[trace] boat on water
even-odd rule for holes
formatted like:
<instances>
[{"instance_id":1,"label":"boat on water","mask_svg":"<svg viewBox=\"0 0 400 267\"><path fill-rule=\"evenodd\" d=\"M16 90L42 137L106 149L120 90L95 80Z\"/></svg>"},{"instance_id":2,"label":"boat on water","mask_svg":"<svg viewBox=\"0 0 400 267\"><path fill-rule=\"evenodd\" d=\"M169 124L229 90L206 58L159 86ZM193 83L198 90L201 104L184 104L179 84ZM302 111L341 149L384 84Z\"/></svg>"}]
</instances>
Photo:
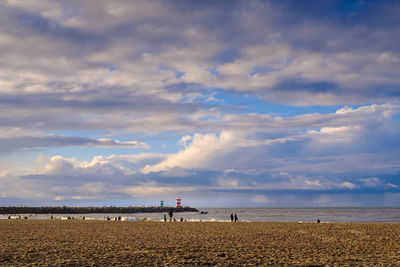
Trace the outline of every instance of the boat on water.
<instances>
[{"instance_id":1,"label":"boat on water","mask_svg":"<svg viewBox=\"0 0 400 267\"><path fill-rule=\"evenodd\" d=\"M203 210L199 212L201 213L199 214L208 214L208 212Z\"/></svg>"}]
</instances>

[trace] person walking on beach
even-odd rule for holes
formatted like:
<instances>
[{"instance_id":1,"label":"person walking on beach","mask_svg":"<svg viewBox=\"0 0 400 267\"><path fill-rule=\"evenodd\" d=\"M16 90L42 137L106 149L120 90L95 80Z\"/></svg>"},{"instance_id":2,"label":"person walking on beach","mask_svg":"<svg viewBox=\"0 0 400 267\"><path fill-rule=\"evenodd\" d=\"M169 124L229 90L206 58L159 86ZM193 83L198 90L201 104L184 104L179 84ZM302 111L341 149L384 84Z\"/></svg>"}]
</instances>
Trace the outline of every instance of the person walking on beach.
<instances>
[{"instance_id":1,"label":"person walking on beach","mask_svg":"<svg viewBox=\"0 0 400 267\"><path fill-rule=\"evenodd\" d=\"M234 216L234 221L237 222L238 220L238 216L237 218L236 212Z\"/></svg>"},{"instance_id":2,"label":"person walking on beach","mask_svg":"<svg viewBox=\"0 0 400 267\"><path fill-rule=\"evenodd\" d=\"M172 209L170 209L168 213L170 218L169 222L170 221L172 221L173 213Z\"/></svg>"},{"instance_id":3,"label":"person walking on beach","mask_svg":"<svg viewBox=\"0 0 400 267\"><path fill-rule=\"evenodd\" d=\"M167 220L167 218L165 214L164 216L164 222L168 221Z\"/></svg>"},{"instance_id":4,"label":"person walking on beach","mask_svg":"<svg viewBox=\"0 0 400 267\"><path fill-rule=\"evenodd\" d=\"M234 216L232 212L230 216L231 218L231 222L233 222L234 218Z\"/></svg>"}]
</instances>

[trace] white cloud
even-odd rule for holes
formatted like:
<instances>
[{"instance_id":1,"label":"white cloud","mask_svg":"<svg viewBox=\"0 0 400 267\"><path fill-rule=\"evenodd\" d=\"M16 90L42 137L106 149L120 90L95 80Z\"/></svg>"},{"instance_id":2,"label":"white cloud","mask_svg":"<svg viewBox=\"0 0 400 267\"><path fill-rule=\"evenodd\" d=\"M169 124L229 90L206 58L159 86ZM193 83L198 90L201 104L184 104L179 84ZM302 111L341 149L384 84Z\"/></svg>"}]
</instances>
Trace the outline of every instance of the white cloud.
<instances>
[{"instance_id":1,"label":"white cloud","mask_svg":"<svg viewBox=\"0 0 400 267\"><path fill-rule=\"evenodd\" d=\"M316 188L323 188L323 187L319 180L315 180L313 181L306 179L305 182L306 184Z\"/></svg>"},{"instance_id":2,"label":"white cloud","mask_svg":"<svg viewBox=\"0 0 400 267\"><path fill-rule=\"evenodd\" d=\"M187 142L189 142L192 138L192 136L187 135L185 136L184 136L179 140L179 144L185 147L187 146Z\"/></svg>"},{"instance_id":3,"label":"white cloud","mask_svg":"<svg viewBox=\"0 0 400 267\"><path fill-rule=\"evenodd\" d=\"M347 182L344 182L339 186L342 187L350 189L354 189L356 187L353 183L346 181Z\"/></svg>"},{"instance_id":4,"label":"white cloud","mask_svg":"<svg viewBox=\"0 0 400 267\"><path fill-rule=\"evenodd\" d=\"M50 174L61 175L65 174L77 176L87 174L99 174L100 176L117 175L131 175L136 173L136 170L144 166L150 162L156 162L164 159L167 155L151 153L146 154L129 155L125 155L95 156L89 161L79 161L74 158L65 158L59 155L54 156L50 158L43 157L42 154L38 155L39 163L45 163L45 166L41 169L36 170L33 174Z\"/></svg>"},{"instance_id":5,"label":"white cloud","mask_svg":"<svg viewBox=\"0 0 400 267\"><path fill-rule=\"evenodd\" d=\"M392 184L393 183L390 183L386 184L386 187L391 188L398 188L398 185Z\"/></svg>"},{"instance_id":6,"label":"white cloud","mask_svg":"<svg viewBox=\"0 0 400 267\"><path fill-rule=\"evenodd\" d=\"M226 131L217 136L216 134L195 134L192 138L191 144L181 151L168 157L165 161L159 163L153 166L149 165L143 168L142 172L144 173L157 172L167 170L176 167L184 168L188 169L193 168L203 168L210 164L214 165L218 157L222 157L228 153L235 149L235 144L238 138L234 133Z\"/></svg>"},{"instance_id":7,"label":"white cloud","mask_svg":"<svg viewBox=\"0 0 400 267\"><path fill-rule=\"evenodd\" d=\"M61 156L57 155L49 159L43 170L43 173L48 174L68 173L72 173L70 172L73 171L74 167L75 159L66 159Z\"/></svg>"}]
</instances>

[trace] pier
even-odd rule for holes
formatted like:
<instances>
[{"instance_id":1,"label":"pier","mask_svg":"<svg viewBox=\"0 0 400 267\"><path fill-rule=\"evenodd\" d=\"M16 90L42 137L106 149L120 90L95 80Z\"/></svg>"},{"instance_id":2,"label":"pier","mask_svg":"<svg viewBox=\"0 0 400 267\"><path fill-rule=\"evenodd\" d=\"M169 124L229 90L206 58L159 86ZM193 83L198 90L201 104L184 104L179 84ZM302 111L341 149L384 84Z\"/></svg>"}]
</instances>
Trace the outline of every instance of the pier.
<instances>
[{"instance_id":1,"label":"pier","mask_svg":"<svg viewBox=\"0 0 400 267\"><path fill-rule=\"evenodd\" d=\"M108 207L105 206L101 207L71 207L63 206L61 207L0 207L0 214L64 214L79 214L102 213L145 213L166 212L170 210L170 209L174 212L198 212L197 208L185 207L154 207L156 206L148 207L116 207L112 206Z\"/></svg>"}]
</instances>

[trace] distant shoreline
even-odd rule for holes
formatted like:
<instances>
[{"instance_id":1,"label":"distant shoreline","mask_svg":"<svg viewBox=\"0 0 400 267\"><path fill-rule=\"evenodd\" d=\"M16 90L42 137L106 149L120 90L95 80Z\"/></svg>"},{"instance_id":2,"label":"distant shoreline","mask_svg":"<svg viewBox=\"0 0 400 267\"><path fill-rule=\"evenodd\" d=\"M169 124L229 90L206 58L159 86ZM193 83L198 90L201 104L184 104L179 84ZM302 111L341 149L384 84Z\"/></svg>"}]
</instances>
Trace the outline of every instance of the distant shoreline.
<instances>
[{"instance_id":1,"label":"distant shoreline","mask_svg":"<svg viewBox=\"0 0 400 267\"><path fill-rule=\"evenodd\" d=\"M198 212L197 208L185 207L112 207L71 207L64 206L60 207L0 207L0 214L64 214L79 214L102 213L147 213L166 212L170 210L170 209L174 212Z\"/></svg>"}]
</instances>

